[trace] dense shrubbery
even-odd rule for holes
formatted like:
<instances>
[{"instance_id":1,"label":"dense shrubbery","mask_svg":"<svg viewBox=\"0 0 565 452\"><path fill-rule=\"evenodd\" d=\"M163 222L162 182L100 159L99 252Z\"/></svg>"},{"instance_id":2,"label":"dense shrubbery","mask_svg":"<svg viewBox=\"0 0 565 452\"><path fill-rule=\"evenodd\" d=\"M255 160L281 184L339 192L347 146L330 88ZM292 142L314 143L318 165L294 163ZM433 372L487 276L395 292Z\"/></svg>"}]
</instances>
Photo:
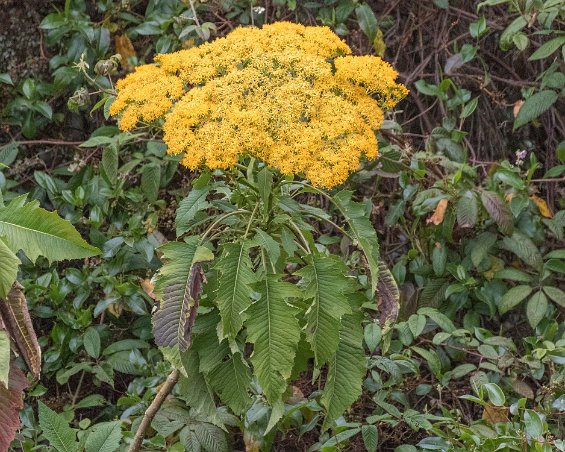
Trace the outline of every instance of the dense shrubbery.
<instances>
[{"instance_id":1,"label":"dense shrubbery","mask_svg":"<svg viewBox=\"0 0 565 452\"><path fill-rule=\"evenodd\" d=\"M24 314L21 289L6 297L16 273L27 298L39 346L16 340L14 365L31 373L13 450L125 450L131 443L145 411L175 366L182 370L180 380L146 432L143 450L394 450L401 452L420 450L564 450L565 374L564 283L565 279L564 126L558 112L563 102L563 7L560 1L544 1L426 2L355 2L350 0L246 2L66 0L45 6L36 41L49 60L47 73L22 76L13 62L0 67L0 295ZM290 185L254 160L225 173L213 171L198 176L181 167L157 133L121 132L109 116L116 81L158 53L171 53L222 36L238 25L259 25L286 20L328 26L345 39L355 54L377 54L394 63L411 92L396 114L388 113L378 136L380 156L327 195L299 184ZM249 367L262 366L245 345L262 334L246 319L247 339L240 333L242 318L221 314L222 345L216 339L217 312L211 301L214 288L227 285L236 246L253 251L244 259L249 271L282 274L307 294L305 301L285 295L287 312L300 312L310 334L312 300L322 300L311 287L316 264L333 276L322 287L329 305L343 308L329 313L323 343L313 333L296 345L304 359L278 379L267 371L250 380ZM150 315L170 278L190 277L192 266L170 272L174 254L195 254L196 241L176 242L174 238L204 233L211 226L199 260L206 261L211 249L218 259L206 268L207 280L189 354L156 347ZM67 232L81 251L17 238L7 227L27 221L54 232L70 231L70 224L37 208L36 201L71 223L100 255L56 264L51 260L87 256L97 252ZM340 378L355 396L355 366L346 358L348 373L328 373L337 347L363 367L362 396L339 418L350 399L332 406L327 390ZM19 374L11 383L10 402L6 402L9 352L9 314L0 311L0 400L16 413L24 380ZM361 341L362 329L338 327L352 322L351 307L341 304L346 288L349 301L364 310L362 348L346 348ZM245 379L249 391L228 393L225 379ZM379 266L382 288L374 299L371 278ZM247 239L239 245L218 241L219 233ZM373 226L380 237L380 264L376 260ZM262 291L248 272L255 296ZM10 433L0 427L0 447ZM42 355L40 380L33 379L39 368L39 347ZM308 342L317 359L307 360ZM356 280L348 285L345 270Z\"/></svg>"}]
</instances>

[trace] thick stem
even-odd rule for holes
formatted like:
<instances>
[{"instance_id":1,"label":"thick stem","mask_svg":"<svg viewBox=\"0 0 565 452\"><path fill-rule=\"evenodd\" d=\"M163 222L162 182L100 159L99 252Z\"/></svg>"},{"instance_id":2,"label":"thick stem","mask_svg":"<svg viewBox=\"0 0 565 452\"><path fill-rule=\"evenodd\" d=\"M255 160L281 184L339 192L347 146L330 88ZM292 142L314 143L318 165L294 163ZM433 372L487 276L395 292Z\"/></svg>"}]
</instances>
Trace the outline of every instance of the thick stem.
<instances>
[{"instance_id":1,"label":"thick stem","mask_svg":"<svg viewBox=\"0 0 565 452\"><path fill-rule=\"evenodd\" d=\"M142 420L137 430L133 441L128 451L131 452L135 452L139 451L141 446L147 429L166 398L170 393L177 382L179 378L179 371L175 369L169 375L164 383L159 390L155 398L145 412Z\"/></svg>"}]
</instances>

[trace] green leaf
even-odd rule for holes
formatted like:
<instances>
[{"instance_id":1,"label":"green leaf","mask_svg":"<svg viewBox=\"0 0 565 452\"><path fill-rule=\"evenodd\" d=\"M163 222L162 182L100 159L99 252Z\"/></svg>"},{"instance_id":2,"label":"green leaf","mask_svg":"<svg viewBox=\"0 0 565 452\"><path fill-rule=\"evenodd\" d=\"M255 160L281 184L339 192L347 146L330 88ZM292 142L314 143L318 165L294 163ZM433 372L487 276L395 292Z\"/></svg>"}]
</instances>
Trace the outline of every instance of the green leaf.
<instances>
[{"instance_id":1,"label":"green leaf","mask_svg":"<svg viewBox=\"0 0 565 452\"><path fill-rule=\"evenodd\" d=\"M543 265L542 257L538 249L530 238L520 232L515 231L511 237L505 237L503 240L503 245L505 249L513 253L517 256L524 262L539 271Z\"/></svg>"},{"instance_id":2,"label":"green leaf","mask_svg":"<svg viewBox=\"0 0 565 452\"><path fill-rule=\"evenodd\" d=\"M122 438L121 427L121 421L114 421L112 422L105 422L96 424L86 440L85 448L86 452L113 452L118 449Z\"/></svg>"},{"instance_id":3,"label":"green leaf","mask_svg":"<svg viewBox=\"0 0 565 452\"><path fill-rule=\"evenodd\" d=\"M532 410L526 409L524 412L524 420L525 430L528 435L536 439L542 436L544 432L544 423L540 415L536 412Z\"/></svg>"},{"instance_id":4,"label":"green leaf","mask_svg":"<svg viewBox=\"0 0 565 452\"><path fill-rule=\"evenodd\" d=\"M527 20L521 15L520 15L504 30L500 36L499 45L502 50L508 50L512 47L514 35L522 30L527 24Z\"/></svg>"},{"instance_id":5,"label":"green leaf","mask_svg":"<svg viewBox=\"0 0 565 452\"><path fill-rule=\"evenodd\" d=\"M335 204L340 211L349 226L351 234L354 240L354 245L360 248L364 254L369 268L371 279L371 287L373 295L376 291L379 272L379 247L376 232L369 218L366 214L363 204L351 201L352 192L348 191L341 191L332 198Z\"/></svg>"},{"instance_id":6,"label":"green leaf","mask_svg":"<svg viewBox=\"0 0 565 452\"><path fill-rule=\"evenodd\" d=\"M85 258L98 254L100 251L83 240L71 223L62 219L54 212L49 212L39 207L39 201L33 201L23 205L24 197L14 199L9 205L0 209L0 236L14 253L22 249L31 261L35 262L39 256L44 256L50 261Z\"/></svg>"},{"instance_id":7,"label":"green leaf","mask_svg":"<svg viewBox=\"0 0 565 452\"><path fill-rule=\"evenodd\" d=\"M563 45L565 44L565 36L561 36L553 39L545 43L532 54L529 58L530 61L546 58L552 54L557 50Z\"/></svg>"},{"instance_id":8,"label":"green leaf","mask_svg":"<svg viewBox=\"0 0 565 452\"><path fill-rule=\"evenodd\" d=\"M300 285L304 291L304 296L310 304L306 313L306 339L311 345L314 353L316 369L320 369L336 352L339 340L339 328L341 319L344 314L352 313L346 294L347 289L350 284L346 276L347 268L337 256L324 256L310 255L305 258L307 265L295 273L301 277Z\"/></svg>"},{"instance_id":9,"label":"green leaf","mask_svg":"<svg viewBox=\"0 0 565 452\"><path fill-rule=\"evenodd\" d=\"M220 273L218 289L216 295L215 302L220 312L222 329L221 337L226 337L234 339L242 327L244 319L246 315L244 312L251 304L251 298L252 292L251 285L255 280L251 260L249 256L249 242L242 243L229 243L222 246L222 254L215 267Z\"/></svg>"},{"instance_id":10,"label":"green leaf","mask_svg":"<svg viewBox=\"0 0 565 452\"><path fill-rule=\"evenodd\" d=\"M263 204L263 211L264 215L268 215L270 207L270 197L272 188L273 178L273 174L266 165L257 175L259 195Z\"/></svg>"},{"instance_id":11,"label":"green leaf","mask_svg":"<svg viewBox=\"0 0 565 452\"><path fill-rule=\"evenodd\" d=\"M255 235L253 238L253 246L259 246L263 248L266 252L268 258L272 265L275 266L280 256L280 248L279 243L272 238L269 234L262 230L257 228L255 231Z\"/></svg>"},{"instance_id":12,"label":"green leaf","mask_svg":"<svg viewBox=\"0 0 565 452\"><path fill-rule=\"evenodd\" d=\"M361 431L364 445L367 452L376 452L378 445L378 428L374 425L363 425Z\"/></svg>"},{"instance_id":13,"label":"green leaf","mask_svg":"<svg viewBox=\"0 0 565 452\"><path fill-rule=\"evenodd\" d=\"M251 399L249 395L249 390L251 383L251 373L240 352L229 356L229 359L225 359L208 374L210 384L219 395L221 400L236 414L242 414L248 409L251 403Z\"/></svg>"},{"instance_id":14,"label":"green leaf","mask_svg":"<svg viewBox=\"0 0 565 452\"><path fill-rule=\"evenodd\" d=\"M203 282L203 275L198 263L213 260L213 255L208 249L198 245L200 239L199 235L187 238L185 242L170 242L159 248L163 254L164 264L157 276L154 293L161 301L157 310L153 316L155 343L160 346L173 346L178 345L181 351L186 351L190 344L190 336L195 317Z\"/></svg>"},{"instance_id":15,"label":"green leaf","mask_svg":"<svg viewBox=\"0 0 565 452\"><path fill-rule=\"evenodd\" d=\"M508 268L504 268L495 273L494 276L495 279L505 279L519 282L523 282L528 283L532 281L532 277L526 273L520 270L510 267Z\"/></svg>"},{"instance_id":16,"label":"green leaf","mask_svg":"<svg viewBox=\"0 0 565 452\"><path fill-rule=\"evenodd\" d=\"M418 314L427 316L439 326L443 330L450 333L455 330L455 326L451 320L444 314L435 309L427 307L423 307L418 310Z\"/></svg>"},{"instance_id":17,"label":"green leaf","mask_svg":"<svg viewBox=\"0 0 565 452\"><path fill-rule=\"evenodd\" d=\"M526 298L530 295L533 289L529 286L524 285L520 285L512 288L504 294L498 308L501 315L502 315L509 311L522 302Z\"/></svg>"},{"instance_id":18,"label":"green leaf","mask_svg":"<svg viewBox=\"0 0 565 452\"><path fill-rule=\"evenodd\" d=\"M0 73L0 83L11 85L13 86L13 82L9 73Z\"/></svg>"},{"instance_id":19,"label":"green leaf","mask_svg":"<svg viewBox=\"0 0 565 452\"><path fill-rule=\"evenodd\" d=\"M471 260L474 266L478 267L481 263L488 255L489 251L491 251L497 240L497 235L493 233L489 232L482 232L473 242L471 250Z\"/></svg>"},{"instance_id":20,"label":"green leaf","mask_svg":"<svg viewBox=\"0 0 565 452\"><path fill-rule=\"evenodd\" d=\"M416 338L421 334L425 327L427 322L425 316L420 314L414 314L409 317L407 322L411 332L414 338Z\"/></svg>"},{"instance_id":21,"label":"green leaf","mask_svg":"<svg viewBox=\"0 0 565 452\"><path fill-rule=\"evenodd\" d=\"M10 356L11 351L10 344L10 338L8 334L4 329L0 329L0 387L2 385L7 389L9 381L10 361L11 361ZM0 328L2 327L2 320L0 320ZM4 303L1 299L0 303Z\"/></svg>"},{"instance_id":22,"label":"green leaf","mask_svg":"<svg viewBox=\"0 0 565 452\"><path fill-rule=\"evenodd\" d=\"M73 452L78 451L78 444L76 440L76 431L70 427L68 423L62 415L56 413L40 401L38 401L39 415L39 424L46 439L49 441L50 445L60 452Z\"/></svg>"},{"instance_id":23,"label":"green leaf","mask_svg":"<svg viewBox=\"0 0 565 452\"><path fill-rule=\"evenodd\" d=\"M100 336L97 330L93 327L89 327L84 334L83 341L84 347L86 351L90 356L94 358L98 358L100 354Z\"/></svg>"},{"instance_id":24,"label":"green leaf","mask_svg":"<svg viewBox=\"0 0 565 452\"><path fill-rule=\"evenodd\" d=\"M505 402L505 397L504 393L501 388L497 385L493 383L486 383L481 387L486 390L489 397L490 402L494 405L499 407L504 406Z\"/></svg>"},{"instance_id":25,"label":"green leaf","mask_svg":"<svg viewBox=\"0 0 565 452\"><path fill-rule=\"evenodd\" d=\"M373 11L369 5L364 3L355 8L356 15L359 25L359 27L368 38L371 43L375 40L376 34L377 36L378 24L377 19Z\"/></svg>"},{"instance_id":26,"label":"green leaf","mask_svg":"<svg viewBox=\"0 0 565 452\"><path fill-rule=\"evenodd\" d=\"M441 362L437 354L433 349L431 350L424 349L420 347L413 346L412 349L413 350L425 359L427 363L429 368L437 379L441 379L442 367Z\"/></svg>"},{"instance_id":27,"label":"green leaf","mask_svg":"<svg viewBox=\"0 0 565 452\"><path fill-rule=\"evenodd\" d=\"M180 236L188 231L195 221L195 217L197 213L209 207L209 203L205 200L211 189L209 185L202 188L193 188L187 196L180 203L176 213L176 232L177 236Z\"/></svg>"},{"instance_id":28,"label":"green leaf","mask_svg":"<svg viewBox=\"0 0 565 452\"><path fill-rule=\"evenodd\" d=\"M300 294L295 286L289 283L279 281L279 276L269 274L255 285L255 289L260 295L260 299L251 305L247 311L248 318L247 322L248 341L255 345L251 359L257 379L270 403L274 403L280 399L287 386L287 381L291 374L297 347L300 339L300 326L295 316L298 310L286 302L290 298L300 297Z\"/></svg>"},{"instance_id":29,"label":"green leaf","mask_svg":"<svg viewBox=\"0 0 565 452\"><path fill-rule=\"evenodd\" d=\"M544 317L546 313L548 305L548 301L546 296L541 290L532 296L528 301L526 308L526 315L531 327L535 328Z\"/></svg>"},{"instance_id":30,"label":"green leaf","mask_svg":"<svg viewBox=\"0 0 565 452\"><path fill-rule=\"evenodd\" d=\"M160 183L161 175L161 170L159 164L150 164L144 166L142 170L141 179L141 188L143 192L147 198L150 202L154 202L158 199Z\"/></svg>"},{"instance_id":31,"label":"green leaf","mask_svg":"<svg viewBox=\"0 0 565 452\"><path fill-rule=\"evenodd\" d=\"M339 337L338 349L330 361L328 368L327 379L321 401L326 410L326 416L321 431L327 430L335 420L339 418L342 414L360 395L362 391L362 380L366 372L365 365L365 355L362 343L363 339L363 331L360 325L363 317L360 307L365 298L353 293L350 297L353 313L343 316Z\"/></svg>"},{"instance_id":32,"label":"green leaf","mask_svg":"<svg viewBox=\"0 0 565 452\"><path fill-rule=\"evenodd\" d=\"M545 286L544 285L543 290L548 297L557 304L562 307L565 307L565 292L562 290L556 287L549 286Z\"/></svg>"},{"instance_id":33,"label":"green leaf","mask_svg":"<svg viewBox=\"0 0 565 452\"><path fill-rule=\"evenodd\" d=\"M445 271L445 267L447 262L447 251L446 247L444 243L437 242L433 248L432 253L432 267L434 272L436 276L442 276Z\"/></svg>"},{"instance_id":34,"label":"green leaf","mask_svg":"<svg viewBox=\"0 0 565 452\"><path fill-rule=\"evenodd\" d=\"M228 446L225 433L219 428L211 424L203 422L201 422L194 425L193 430L195 436L202 447L207 452L228 452Z\"/></svg>"},{"instance_id":35,"label":"green leaf","mask_svg":"<svg viewBox=\"0 0 565 452\"><path fill-rule=\"evenodd\" d=\"M513 129L515 130L533 120L537 118L551 107L558 99L558 93L552 90L543 90L533 95L527 99L521 107L515 119Z\"/></svg>"},{"instance_id":36,"label":"green leaf","mask_svg":"<svg viewBox=\"0 0 565 452\"><path fill-rule=\"evenodd\" d=\"M457 221L460 227L465 228L470 228L474 227L478 219L478 209L477 200L475 195L473 191L468 190L459 199L457 203Z\"/></svg>"},{"instance_id":37,"label":"green leaf","mask_svg":"<svg viewBox=\"0 0 565 452\"><path fill-rule=\"evenodd\" d=\"M503 234L511 235L513 230L513 222L512 215L508 207L496 192L484 191L481 194L481 200L483 205L488 213L494 220Z\"/></svg>"},{"instance_id":38,"label":"green leaf","mask_svg":"<svg viewBox=\"0 0 565 452\"><path fill-rule=\"evenodd\" d=\"M367 346L370 352L373 353L379 344L381 340L382 336L382 331L380 325L374 321L367 324L364 329L364 339Z\"/></svg>"},{"instance_id":39,"label":"green leaf","mask_svg":"<svg viewBox=\"0 0 565 452\"><path fill-rule=\"evenodd\" d=\"M12 286L16 280L19 266L21 262L18 258L8 247L0 236L0 300L6 298Z\"/></svg>"}]
</instances>

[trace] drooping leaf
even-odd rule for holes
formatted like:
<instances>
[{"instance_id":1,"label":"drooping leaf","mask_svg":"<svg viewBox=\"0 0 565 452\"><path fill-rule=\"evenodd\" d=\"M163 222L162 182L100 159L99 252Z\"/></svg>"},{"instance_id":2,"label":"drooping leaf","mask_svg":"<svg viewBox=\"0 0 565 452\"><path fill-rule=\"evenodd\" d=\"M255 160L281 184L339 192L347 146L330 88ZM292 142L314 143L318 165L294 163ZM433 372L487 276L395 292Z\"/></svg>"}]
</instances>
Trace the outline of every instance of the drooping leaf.
<instances>
[{"instance_id":1,"label":"drooping leaf","mask_svg":"<svg viewBox=\"0 0 565 452\"><path fill-rule=\"evenodd\" d=\"M77 259L97 255L100 251L83 240L71 223L61 218L54 212L50 212L39 207L39 201L33 201L23 205L25 198L19 197L6 206L0 209L0 235L14 253L22 249L29 259L35 262L39 256L43 256L52 261L67 259Z\"/></svg>"},{"instance_id":2,"label":"drooping leaf","mask_svg":"<svg viewBox=\"0 0 565 452\"><path fill-rule=\"evenodd\" d=\"M160 248L165 263L158 273L154 292L160 301L159 306L153 317L155 339L156 345L170 347L177 345L181 351L186 351L190 344L190 333L196 314L203 282L203 274L199 263L213 258L212 253L206 248L198 245L200 239L199 235L187 238L185 242L169 242Z\"/></svg>"},{"instance_id":3,"label":"drooping leaf","mask_svg":"<svg viewBox=\"0 0 565 452\"><path fill-rule=\"evenodd\" d=\"M369 268L371 279L371 287L373 295L376 292L377 286L379 267L379 246L376 232L371 222L369 217L366 213L363 204L351 201L352 192L348 191L341 191L332 198L342 215L344 216L354 240L354 245L360 248L364 254Z\"/></svg>"},{"instance_id":4,"label":"drooping leaf","mask_svg":"<svg viewBox=\"0 0 565 452\"><path fill-rule=\"evenodd\" d=\"M8 386L0 382L0 450L7 451L17 432L20 427L20 421L19 412L23 407L23 391L29 386L25 375L12 362L10 366Z\"/></svg>"},{"instance_id":5,"label":"drooping leaf","mask_svg":"<svg viewBox=\"0 0 565 452\"><path fill-rule=\"evenodd\" d=\"M176 213L176 232L177 236L180 236L188 231L194 222L195 217L198 212L209 207L209 203L205 200L210 191L210 186L206 186L202 188L193 188L187 196L180 203Z\"/></svg>"},{"instance_id":6,"label":"drooping leaf","mask_svg":"<svg viewBox=\"0 0 565 452\"><path fill-rule=\"evenodd\" d=\"M359 26L363 32L368 38L371 43L373 42L377 34L378 27L378 23L375 14L369 5L365 3L358 5L355 10Z\"/></svg>"},{"instance_id":7,"label":"drooping leaf","mask_svg":"<svg viewBox=\"0 0 565 452\"><path fill-rule=\"evenodd\" d=\"M24 295L22 286L16 283L10 291L6 299L0 301L0 316L2 319L5 327L17 348L18 354L23 357L30 371L37 380L39 378L41 370L41 352L29 313L27 303Z\"/></svg>"},{"instance_id":8,"label":"drooping leaf","mask_svg":"<svg viewBox=\"0 0 565 452\"><path fill-rule=\"evenodd\" d=\"M121 428L121 421L113 421L111 422L105 422L96 424L86 440L85 448L86 452L113 452L118 449L122 437Z\"/></svg>"},{"instance_id":9,"label":"drooping leaf","mask_svg":"<svg viewBox=\"0 0 565 452\"><path fill-rule=\"evenodd\" d=\"M20 261L17 257L0 237L0 299L5 299L16 279L19 265L20 265Z\"/></svg>"},{"instance_id":10,"label":"drooping leaf","mask_svg":"<svg viewBox=\"0 0 565 452\"><path fill-rule=\"evenodd\" d=\"M194 348L190 348L187 352L183 353L181 358L183 367L186 373L186 377L181 376L178 383L182 397L188 404L199 412L211 419L217 414L217 410L213 391L209 384L205 379L199 368L200 360L197 352Z\"/></svg>"},{"instance_id":11,"label":"drooping leaf","mask_svg":"<svg viewBox=\"0 0 565 452\"><path fill-rule=\"evenodd\" d=\"M233 339L241 329L246 314L243 312L251 305L251 296L252 292L251 285L255 279L253 272L251 260L249 256L249 245L247 241L242 243L230 243L223 246L222 254L215 266L220 274L218 288L216 295L215 302L220 312L222 329L222 337L227 337Z\"/></svg>"},{"instance_id":12,"label":"drooping leaf","mask_svg":"<svg viewBox=\"0 0 565 452\"><path fill-rule=\"evenodd\" d=\"M295 273L302 278L300 284L304 291L304 297L311 303L306 313L307 324L306 329L306 338L310 343L314 352L316 369L320 369L333 355L337 349L339 338L339 329L342 316L352 312L346 294L350 284L346 276L347 270L339 258L335 256L327 256L311 255L306 258L308 265Z\"/></svg>"},{"instance_id":13,"label":"drooping leaf","mask_svg":"<svg viewBox=\"0 0 565 452\"><path fill-rule=\"evenodd\" d=\"M221 364L213 369L208 375L210 384L219 395L221 400L230 407L233 412L237 414L243 413L251 404L251 399L249 395L249 390L251 382L251 373L240 353L230 354L228 359L224 360Z\"/></svg>"},{"instance_id":14,"label":"drooping leaf","mask_svg":"<svg viewBox=\"0 0 565 452\"><path fill-rule=\"evenodd\" d=\"M269 402L273 403L280 399L287 386L287 381L290 377L292 370L297 347L300 340L300 328L296 315L297 309L286 302L290 298L299 297L300 293L294 285L280 281L278 276L269 274L255 285L255 289L260 295L260 299L251 305L247 311L248 317L247 321L248 341L254 345L253 353L251 359L255 374Z\"/></svg>"},{"instance_id":15,"label":"drooping leaf","mask_svg":"<svg viewBox=\"0 0 565 452\"><path fill-rule=\"evenodd\" d=\"M393 322L397 319L400 307L400 295L398 287L394 278L387 265L383 261L379 261L379 276L377 288L377 305L380 323L382 327Z\"/></svg>"},{"instance_id":16,"label":"drooping leaf","mask_svg":"<svg viewBox=\"0 0 565 452\"><path fill-rule=\"evenodd\" d=\"M515 130L540 116L545 112L556 102L559 97L557 92L548 89L539 92L526 99L524 103L521 107L516 117L513 129Z\"/></svg>"},{"instance_id":17,"label":"drooping leaf","mask_svg":"<svg viewBox=\"0 0 565 452\"><path fill-rule=\"evenodd\" d=\"M478 219L478 209L477 200L475 195L473 191L468 190L460 198L457 203L457 222L461 228L470 228L474 227Z\"/></svg>"},{"instance_id":18,"label":"drooping leaf","mask_svg":"<svg viewBox=\"0 0 565 452\"><path fill-rule=\"evenodd\" d=\"M336 419L340 417L347 408L360 396L362 389L362 379L366 372L365 367L365 357L362 343L363 339L363 329L361 328L362 314L360 306L364 299L358 295L351 295L353 312L343 316L341 325L338 349L330 361L328 368L327 379L321 401L326 410L326 417L321 430L326 431Z\"/></svg>"},{"instance_id":19,"label":"drooping leaf","mask_svg":"<svg viewBox=\"0 0 565 452\"><path fill-rule=\"evenodd\" d=\"M74 452L78 451L78 443L76 440L76 431L70 427L68 423L63 416L52 410L39 400L38 404L39 412L39 423L45 437L49 442L50 445L60 452Z\"/></svg>"},{"instance_id":20,"label":"drooping leaf","mask_svg":"<svg viewBox=\"0 0 565 452\"><path fill-rule=\"evenodd\" d=\"M501 232L507 235L512 235L513 227L512 215L508 207L496 192L484 191L481 194L482 203L488 213L497 224Z\"/></svg>"}]
</instances>

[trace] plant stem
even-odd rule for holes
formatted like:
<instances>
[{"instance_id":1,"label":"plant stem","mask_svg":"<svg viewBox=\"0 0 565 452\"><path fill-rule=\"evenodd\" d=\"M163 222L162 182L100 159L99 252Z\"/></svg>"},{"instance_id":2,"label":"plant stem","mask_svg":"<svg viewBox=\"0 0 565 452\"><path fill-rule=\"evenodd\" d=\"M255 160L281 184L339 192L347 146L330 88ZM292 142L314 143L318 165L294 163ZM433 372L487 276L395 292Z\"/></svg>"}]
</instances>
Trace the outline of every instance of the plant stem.
<instances>
[{"instance_id":1,"label":"plant stem","mask_svg":"<svg viewBox=\"0 0 565 452\"><path fill-rule=\"evenodd\" d=\"M169 375L164 383L159 390L155 398L145 412L142 420L137 430L133 441L128 450L130 452L135 452L139 451L144 439L145 433L162 404L177 382L179 378L179 371L175 368Z\"/></svg>"}]
</instances>

